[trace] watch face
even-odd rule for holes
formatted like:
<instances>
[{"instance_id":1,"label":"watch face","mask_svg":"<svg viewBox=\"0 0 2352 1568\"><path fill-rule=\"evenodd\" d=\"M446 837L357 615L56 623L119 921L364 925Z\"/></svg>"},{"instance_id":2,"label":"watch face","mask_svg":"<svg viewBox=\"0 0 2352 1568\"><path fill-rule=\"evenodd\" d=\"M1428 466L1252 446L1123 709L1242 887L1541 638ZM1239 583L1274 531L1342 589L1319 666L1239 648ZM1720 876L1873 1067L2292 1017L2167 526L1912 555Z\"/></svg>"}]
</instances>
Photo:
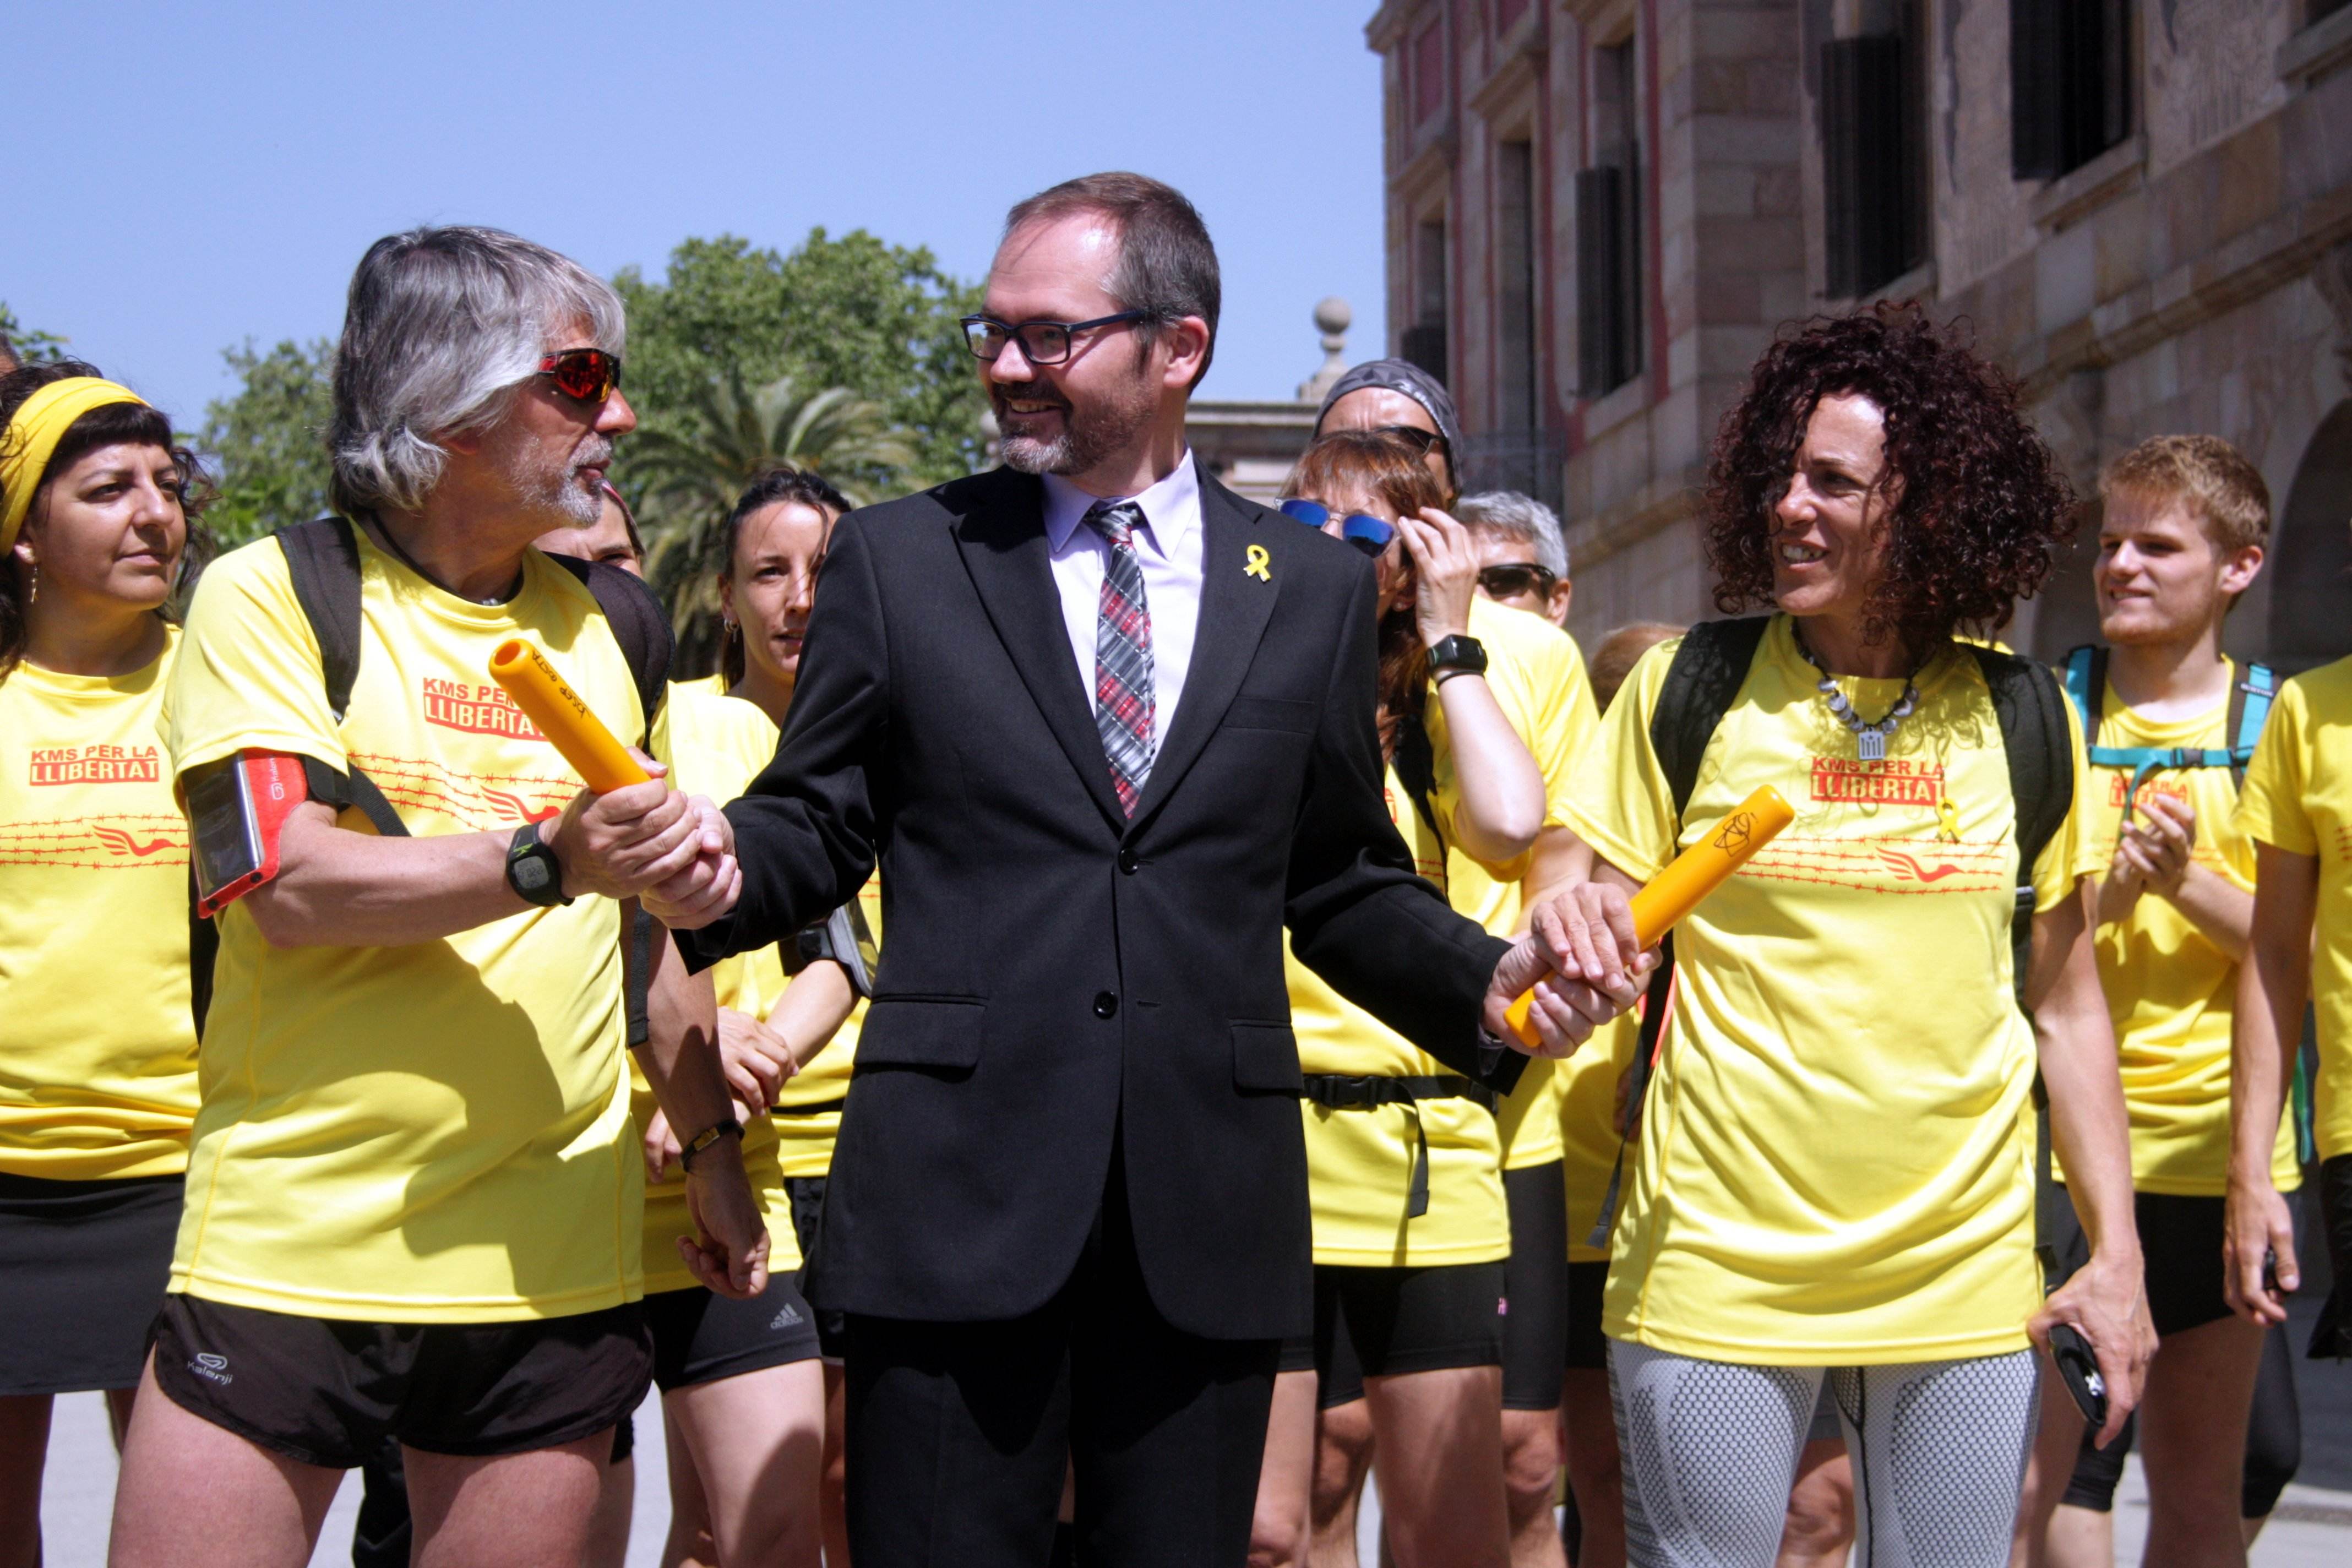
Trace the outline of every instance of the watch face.
<instances>
[{"instance_id":1,"label":"watch face","mask_svg":"<svg viewBox=\"0 0 2352 1568\"><path fill-rule=\"evenodd\" d=\"M550 885L551 879L549 868L541 859L535 857L525 857L514 862L513 872L516 883L525 891L535 892L542 890Z\"/></svg>"}]
</instances>

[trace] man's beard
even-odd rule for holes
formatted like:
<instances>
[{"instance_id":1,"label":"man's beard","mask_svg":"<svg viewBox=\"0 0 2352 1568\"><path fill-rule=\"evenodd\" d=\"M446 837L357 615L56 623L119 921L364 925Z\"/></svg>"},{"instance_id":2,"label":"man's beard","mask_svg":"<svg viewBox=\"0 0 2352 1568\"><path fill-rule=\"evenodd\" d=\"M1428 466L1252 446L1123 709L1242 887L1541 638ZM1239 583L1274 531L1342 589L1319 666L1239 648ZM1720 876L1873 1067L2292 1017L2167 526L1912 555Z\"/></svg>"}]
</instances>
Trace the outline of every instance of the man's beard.
<instances>
[{"instance_id":1,"label":"man's beard","mask_svg":"<svg viewBox=\"0 0 2352 1568\"><path fill-rule=\"evenodd\" d=\"M1156 412L1156 400L1146 378L1139 374L1116 397L1083 407L1042 382L990 386L990 394L1001 431L1000 451L1005 464L1026 473L1066 475L1087 472L1137 442ZM1063 410L1063 432L1051 439L1012 434L1008 402L1014 400L1059 402Z\"/></svg>"},{"instance_id":2,"label":"man's beard","mask_svg":"<svg viewBox=\"0 0 2352 1568\"><path fill-rule=\"evenodd\" d=\"M582 470L588 466L609 463L614 446L602 437L574 446L566 455L562 468L551 472L544 448L527 446L520 450L508 477L516 495L532 509L562 517L562 523L549 522L548 527L563 526L592 528L601 520L603 501L601 486L583 482Z\"/></svg>"}]
</instances>

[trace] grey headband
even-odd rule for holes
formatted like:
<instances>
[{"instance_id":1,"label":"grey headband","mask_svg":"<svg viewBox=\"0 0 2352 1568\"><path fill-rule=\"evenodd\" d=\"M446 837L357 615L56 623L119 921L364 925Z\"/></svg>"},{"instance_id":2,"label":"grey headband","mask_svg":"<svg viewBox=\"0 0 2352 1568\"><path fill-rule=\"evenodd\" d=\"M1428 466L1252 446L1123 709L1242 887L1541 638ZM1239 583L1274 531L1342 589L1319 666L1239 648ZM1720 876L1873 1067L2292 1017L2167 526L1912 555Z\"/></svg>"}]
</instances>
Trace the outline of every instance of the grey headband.
<instances>
[{"instance_id":1,"label":"grey headband","mask_svg":"<svg viewBox=\"0 0 2352 1568\"><path fill-rule=\"evenodd\" d=\"M1401 359L1384 359L1363 363L1347 371L1329 389L1318 414L1317 431L1320 435L1323 419L1339 398L1357 390L1377 387L1392 391L1412 399L1429 414L1448 447L1449 465L1459 483L1464 458L1462 435L1454 402L1443 385L1422 368Z\"/></svg>"}]
</instances>

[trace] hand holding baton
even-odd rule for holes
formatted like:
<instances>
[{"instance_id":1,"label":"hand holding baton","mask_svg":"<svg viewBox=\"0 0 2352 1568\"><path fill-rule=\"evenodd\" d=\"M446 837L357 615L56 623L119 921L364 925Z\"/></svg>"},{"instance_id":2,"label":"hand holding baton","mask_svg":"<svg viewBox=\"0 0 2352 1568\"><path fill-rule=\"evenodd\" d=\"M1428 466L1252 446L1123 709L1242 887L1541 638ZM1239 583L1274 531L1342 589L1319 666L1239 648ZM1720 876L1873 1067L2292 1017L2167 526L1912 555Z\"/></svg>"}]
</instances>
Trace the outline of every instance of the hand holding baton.
<instances>
[{"instance_id":1,"label":"hand holding baton","mask_svg":"<svg viewBox=\"0 0 2352 1568\"><path fill-rule=\"evenodd\" d=\"M1664 936L1794 819L1794 810L1774 787L1760 786L1629 900L1640 949L1645 952L1657 945ZM1522 1042L1533 1047L1540 1043L1529 1019L1533 998L1532 989L1513 1002L1506 1014L1512 1029Z\"/></svg>"},{"instance_id":2,"label":"hand holding baton","mask_svg":"<svg viewBox=\"0 0 2352 1568\"><path fill-rule=\"evenodd\" d=\"M580 774L589 789L599 794L649 781L650 777L538 648L519 639L507 639L494 652L488 673Z\"/></svg>"}]
</instances>

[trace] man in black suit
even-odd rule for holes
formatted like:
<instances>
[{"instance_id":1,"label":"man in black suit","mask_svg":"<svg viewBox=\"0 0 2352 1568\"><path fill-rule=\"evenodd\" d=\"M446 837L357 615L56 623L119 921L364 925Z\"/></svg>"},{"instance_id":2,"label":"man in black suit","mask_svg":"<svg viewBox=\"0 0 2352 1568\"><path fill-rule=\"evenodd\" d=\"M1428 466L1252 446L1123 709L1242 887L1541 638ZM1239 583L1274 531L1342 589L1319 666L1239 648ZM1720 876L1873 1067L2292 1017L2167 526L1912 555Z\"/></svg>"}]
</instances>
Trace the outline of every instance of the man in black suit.
<instances>
[{"instance_id":1,"label":"man in black suit","mask_svg":"<svg viewBox=\"0 0 2352 1568\"><path fill-rule=\"evenodd\" d=\"M1215 253L1192 205L1157 181L1109 174L1067 183L1015 206L969 335L1001 425L1007 467L846 517L832 539L787 728L773 763L730 811L742 876L732 912L679 939L697 963L779 940L852 898L880 856L887 942L832 1169L811 1297L848 1315L847 1510L857 1565L1044 1563L1067 1456L1076 1468L1079 1556L1090 1563L1240 1563L1244 1558L1278 1341L1307 1327L1311 1299L1307 1179L1283 958L1285 923L1302 963L1465 1077L1507 1090L1522 1060L1498 1042L1504 1004L1544 975L1538 1026L1553 1055L1631 1003L1640 974L1622 899L1538 912L1539 942L1493 941L1416 877L1384 804L1375 722L1374 573L1356 551L1231 493L1198 469L1184 443L1184 405L1209 362L1219 299Z\"/></svg>"}]
</instances>

